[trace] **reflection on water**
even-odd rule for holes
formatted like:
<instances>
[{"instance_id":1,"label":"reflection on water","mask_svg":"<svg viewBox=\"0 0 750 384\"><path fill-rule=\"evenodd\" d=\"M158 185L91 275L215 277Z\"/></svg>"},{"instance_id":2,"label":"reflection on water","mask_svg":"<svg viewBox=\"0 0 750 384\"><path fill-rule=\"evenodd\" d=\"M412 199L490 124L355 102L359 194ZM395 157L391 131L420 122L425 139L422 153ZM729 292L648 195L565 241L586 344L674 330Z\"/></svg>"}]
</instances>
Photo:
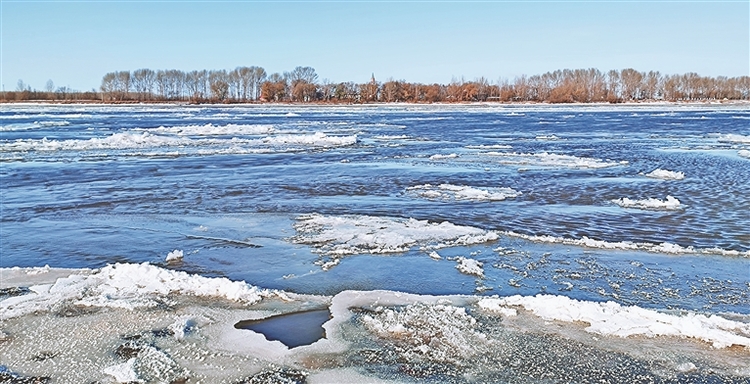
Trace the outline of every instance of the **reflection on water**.
<instances>
[{"instance_id":1,"label":"reflection on water","mask_svg":"<svg viewBox=\"0 0 750 384\"><path fill-rule=\"evenodd\" d=\"M267 340L272 341L280 341L289 348L293 348L305 345L309 345L325 337L325 331L322 326L325 322L329 320L331 315L327 309L315 310L278 315L258 320L247 320L236 323L234 328L250 330L264 335Z\"/></svg>"}]
</instances>

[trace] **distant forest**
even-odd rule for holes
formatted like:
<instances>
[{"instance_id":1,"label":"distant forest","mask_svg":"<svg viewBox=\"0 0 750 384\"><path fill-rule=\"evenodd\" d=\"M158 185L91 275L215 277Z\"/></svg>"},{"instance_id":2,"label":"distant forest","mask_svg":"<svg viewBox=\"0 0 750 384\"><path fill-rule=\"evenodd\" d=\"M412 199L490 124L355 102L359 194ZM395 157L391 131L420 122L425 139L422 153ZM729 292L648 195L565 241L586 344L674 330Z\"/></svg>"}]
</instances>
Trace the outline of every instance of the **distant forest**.
<instances>
[{"instance_id":1,"label":"distant forest","mask_svg":"<svg viewBox=\"0 0 750 384\"><path fill-rule=\"evenodd\" d=\"M75 91L62 87L56 89L50 79L44 90L33 90L20 79L15 92L3 92L2 101L47 101L78 102L91 101L109 103L154 102L224 103L288 102L293 103L389 103L396 102L419 103L490 102L510 103L515 102L564 103L668 101L750 100L750 76L732 77L706 77L693 73L678 75L664 75L657 71L641 72L633 69L611 70L605 73L595 69L559 70L538 75L516 77L513 81L503 80L492 82L484 77L470 81L454 79L448 84L423 84L391 79L379 83L374 76L366 83L319 81L314 68L298 66L289 72L268 74L262 67L252 66L226 70L196 70L192 71L139 69L134 71L117 71L104 74L99 90Z\"/></svg>"}]
</instances>

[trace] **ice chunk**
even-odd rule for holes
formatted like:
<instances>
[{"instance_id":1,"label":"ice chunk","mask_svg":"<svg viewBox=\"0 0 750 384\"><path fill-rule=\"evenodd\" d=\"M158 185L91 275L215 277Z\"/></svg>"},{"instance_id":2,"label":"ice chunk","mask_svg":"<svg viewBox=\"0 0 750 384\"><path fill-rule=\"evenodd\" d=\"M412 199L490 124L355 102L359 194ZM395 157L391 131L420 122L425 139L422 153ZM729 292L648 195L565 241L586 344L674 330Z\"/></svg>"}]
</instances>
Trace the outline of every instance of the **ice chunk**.
<instances>
[{"instance_id":1,"label":"ice chunk","mask_svg":"<svg viewBox=\"0 0 750 384\"><path fill-rule=\"evenodd\" d=\"M456 158L459 156L455 153L451 153L453 154L441 155L443 154L437 154L430 156L429 160L436 160L451 159Z\"/></svg>"},{"instance_id":2,"label":"ice chunk","mask_svg":"<svg viewBox=\"0 0 750 384\"><path fill-rule=\"evenodd\" d=\"M180 260L183 258L183 252L184 251L175 249L167 254L166 259L165 261L168 262Z\"/></svg>"},{"instance_id":3,"label":"ice chunk","mask_svg":"<svg viewBox=\"0 0 750 384\"><path fill-rule=\"evenodd\" d=\"M484 271L482 267L483 263L474 259L459 257L457 260L456 268L462 273L479 277L480 278L484 278Z\"/></svg>"},{"instance_id":4,"label":"ice chunk","mask_svg":"<svg viewBox=\"0 0 750 384\"><path fill-rule=\"evenodd\" d=\"M448 184L442 184L435 186L428 184L423 184L407 188L407 193L415 194L420 197L435 200L456 200L461 201L465 200L482 201L499 201L520 196L521 193L510 188L491 188L481 189L468 186L460 186Z\"/></svg>"},{"instance_id":5,"label":"ice chunk","mask_svg":"<svg viewBox=\"0 0 750 384\"><path fill-rule=\"evenodd\" d=\"M678 210L682 208L680 201L673 197L668 195L664 201L658 199L652 198L641 200L634 200L627 198L622 198L611 201L624 208L630 208L658 210Z\"/></svg>"},{"instance_id":6,"label":"ice chunk","mask_svg":"<svg viewBox=\"0 0 750 384\"><path fill-rule=\"evenodd\" d=\"M660 179L665 180L681 180L685 178L685 174L682 172L678 172L660 169L657 169L645 175L650 178Z\"/></svg>"}]
</instances>

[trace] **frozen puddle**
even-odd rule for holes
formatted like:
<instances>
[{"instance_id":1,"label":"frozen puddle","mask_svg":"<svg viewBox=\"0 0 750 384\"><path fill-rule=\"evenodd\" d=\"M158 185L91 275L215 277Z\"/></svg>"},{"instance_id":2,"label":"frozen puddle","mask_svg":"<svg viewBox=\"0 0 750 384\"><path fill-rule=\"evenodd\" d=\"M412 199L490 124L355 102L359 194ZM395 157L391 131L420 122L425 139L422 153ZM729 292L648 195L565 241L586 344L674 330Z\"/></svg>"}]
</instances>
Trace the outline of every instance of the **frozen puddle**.
<instances>
[{"instance_id":1,"label":"frozen puddle","mask_svg":"<svg viewBox=\"0 0 750 384\"><path fill-rule=\"evenodd\" d=\"M322 325L330 319L331 315L328 309L314 310L277 315L262 319L241 321L234 325L236 329L247 329L264 335L267 340L272 341L280 341L289 348L293 348L305 345L309 345L325 337L325 331Z\"/></svg>"}]
</instances>

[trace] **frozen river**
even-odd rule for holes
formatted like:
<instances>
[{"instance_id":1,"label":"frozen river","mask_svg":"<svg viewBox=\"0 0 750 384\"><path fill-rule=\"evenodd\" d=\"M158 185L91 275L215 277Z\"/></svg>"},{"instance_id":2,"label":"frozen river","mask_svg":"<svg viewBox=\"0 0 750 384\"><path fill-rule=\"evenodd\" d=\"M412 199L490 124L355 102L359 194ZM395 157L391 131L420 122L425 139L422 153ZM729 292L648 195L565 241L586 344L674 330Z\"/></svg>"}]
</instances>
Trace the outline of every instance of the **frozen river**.
<instances>
[{"instance_id":1,"label":"frozen river","mask_svg":"<svg viewBox=\"0 0 750 384\"><path fill-rule=\"evenodd\" d=\"M5 105L0 111L0 179L2 186L0 270L4 275L0 328L10 352L0 352L0 366L9 371L62 378L59 368L44 368L46 359L15 361L28 346L13 331L67 305L110 309L112 318L143 310L132 302L168 292L247 303L250 318L330 306L334 318L326 326L327 339L336 349L315 345L259 354L251 370L215 380L238 380L264 368L263 361L303 370L312 383L338 379L455 382L576 381L569 365L581 360L581 383L611 377L613 382L638 381L639 374L654 381L747 382L750 341L750 108L743 105L552 106L441 105L337 106L63 106ZM143 276L172 276L188 285L123 293L122 271L139 270ZM148 382L147 374L108 355L80 374L113 379L112 366ZM225 292L230 280L284 295L295 304L270 305L268 296L233 297ZM579 356L560 356L569 348L615 359L599 373ZM186 339L203 337L200 347L214 351L209 326L196 319ZM178 317L203 316L212 305L176 300L170 310L194 308ZM187 377L212 381L192 360L172 358ZM30 289L84 268L76 282L59 280L60 290ZM336 363L307 364L298 355L337 354ZM198 278L221 283L213 294L190 289ZM487 356L476 364L452 354ZM661 361L655 357L663 348L679 351ZM415 340L393 336L393 329L402 329ZM548 342L557 352L535 350Z\"/></svg>"}]
</instances>

